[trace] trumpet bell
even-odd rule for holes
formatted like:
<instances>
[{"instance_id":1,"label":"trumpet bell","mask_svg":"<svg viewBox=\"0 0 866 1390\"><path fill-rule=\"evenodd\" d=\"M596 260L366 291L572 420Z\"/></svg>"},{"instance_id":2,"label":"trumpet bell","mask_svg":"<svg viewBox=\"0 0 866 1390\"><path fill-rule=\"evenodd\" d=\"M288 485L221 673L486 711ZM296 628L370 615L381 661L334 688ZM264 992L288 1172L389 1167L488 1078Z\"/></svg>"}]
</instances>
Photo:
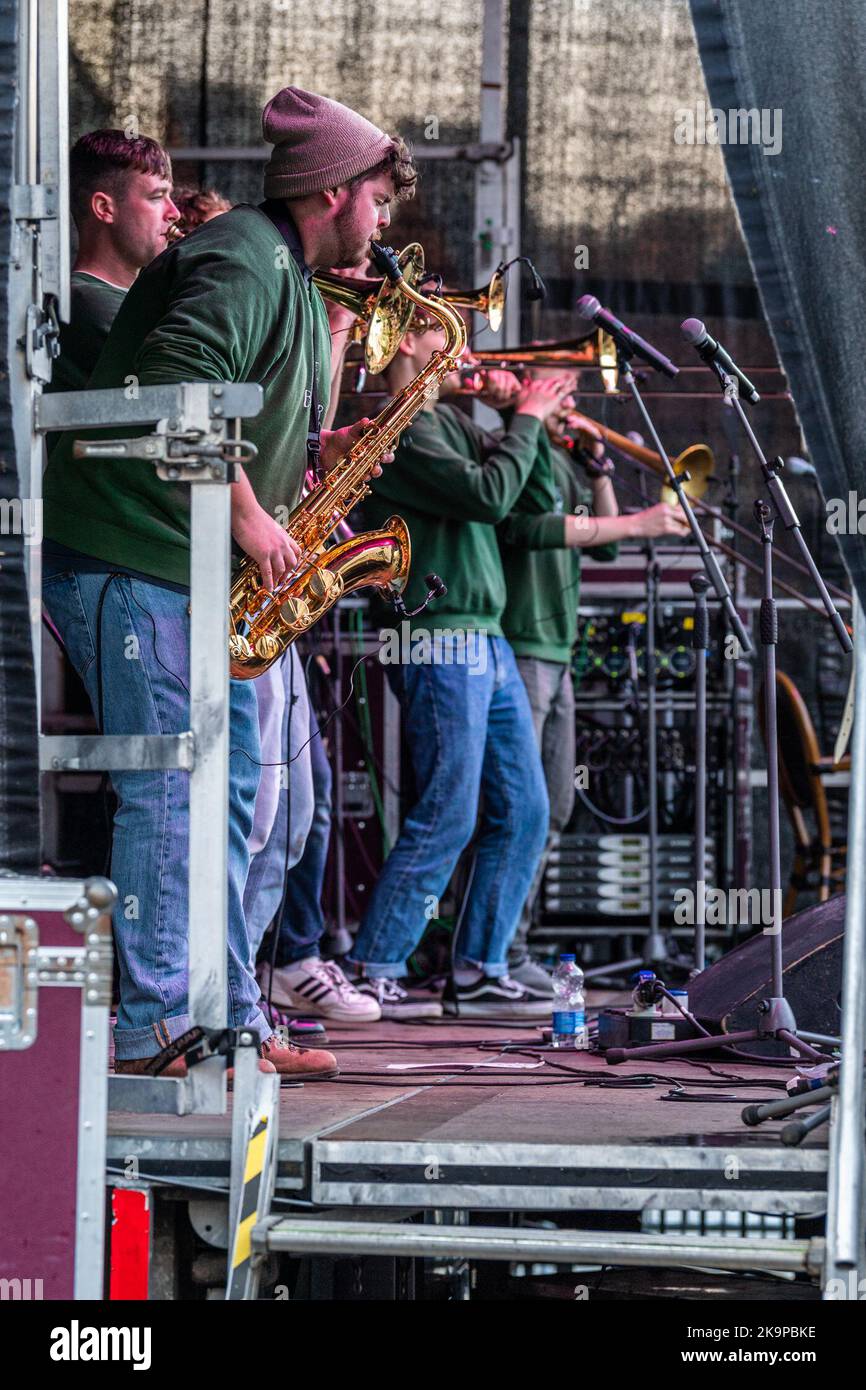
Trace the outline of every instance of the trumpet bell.
<instances>
[{"instance_id":1,"label":"trumpet bell","mask_svg":"<svg viewBox=\"0 0 866 1390\"><path fill-rule=\"evenodd\" d=\"M688 471L689 479L683 485L683 490L690 499L701 499L708 489L710 479L714 471L714 460L712 452L707 445L698 443L688 447L673 462L674 471L678 476ZM675 490L666 483L661 487L660 500L675 506L677 499Z\"/></svg>"},{"instance_id":2,"label":"trumpet bell","mask_svg":"<svg viewBox=\"0 0 866 1390\"><path fill-rule=\"evenodd\" d=\"M490 331L494 333L498 332L502 325L506 301L506 290L504 273L498 269L493 274L487 292L487 305L486 312Z\"/></svg>"}]
</instances>

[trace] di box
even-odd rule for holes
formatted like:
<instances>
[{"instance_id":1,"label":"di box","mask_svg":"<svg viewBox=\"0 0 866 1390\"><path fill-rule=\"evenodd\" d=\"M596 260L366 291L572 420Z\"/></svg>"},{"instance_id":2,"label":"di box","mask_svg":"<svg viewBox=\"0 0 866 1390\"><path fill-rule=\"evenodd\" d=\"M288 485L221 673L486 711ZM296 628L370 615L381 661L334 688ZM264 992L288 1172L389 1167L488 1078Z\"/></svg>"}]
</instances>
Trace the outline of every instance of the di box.
<instances>
[{"instance_id":1,"label":"di box","mask_svg":"<svg viewBox=\"0 0 866 1390\"><path fill-rule=\"evenodd\" d=\"M0 1267L0 1286L13 1298L102 1299L103 1292L108 1034L112 979L111 911L117 892L106 879L71 880L5 876L0 879Z\"/></svg>"},{"instance_id":2,"label":"di box","mask_svg":"<svg viewBox=\"0 0 866 1390\"><path fill-rule=\"evenodd\" d=\"M600 1011L598 1017L598 1046L603 1049L658 1042L680 1041L695 1037L696 1033L685 1018L670 1016L634 1016L622 1011L609 1009Z\"/></svg>"}]
</instances>

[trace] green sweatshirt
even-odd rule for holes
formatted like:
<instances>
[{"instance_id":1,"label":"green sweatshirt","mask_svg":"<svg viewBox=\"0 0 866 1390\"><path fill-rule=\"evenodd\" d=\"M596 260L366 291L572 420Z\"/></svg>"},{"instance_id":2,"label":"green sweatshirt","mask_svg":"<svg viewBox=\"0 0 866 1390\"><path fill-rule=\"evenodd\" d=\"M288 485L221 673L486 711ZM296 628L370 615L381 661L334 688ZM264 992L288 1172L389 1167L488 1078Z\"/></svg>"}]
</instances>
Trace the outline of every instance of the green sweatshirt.
<instances>
[{"instance_id":1,"label":"green sweatshirt","mask_svg":"<svg viewBox=\"0 0 866 1390\"><path fill-rule=\"evenodd\" d=\"M265 391L262 413L244 423L243 436L257 445L259 454L246 471L260 505L272 514L299 501L305 471L314 347L318 366L318 398L323 410L328 406L331 340L325 308L317 290L309 291L302 272L275 226L261 210L243 205L209 222L163 253L141 273L124 300L88 385L93 388L130 386L130 377L140 385L209 380L261 383ZM51 455L45 477L45 534L53 540L98 559L176 583L189 583L189 485L161 482L147 461L73 460L71 435L64 434ZM90 431L91 438L139 435L141 428Z\"/></svg>"},{"instance_id":2,"label":"green sweatshirt","mask_svg":"<svg viewBox=\"0 0 866 1390\"><path fill-rule=\"evenodd\" d=\"M392 464L386 465L365 505L365 524L378 529L394 511L405 518L411 535L412 557L409 581L404 598L407 609L419 605L428 590L424 576L433 570L448 587L448 593L411 621L424 628L485 629L489 636L502 636L501 617L507 590L494 526L505 518L526 488L525 507L538 512L548 511L555 502L549 463L542 460L533 473L541 427L533 416L517 415L501 438L488 435L455 407L441 404L416 416L402 437Z\"/></svg>"},{"instance_id":3,"label":"green sweatshirt","mask_svg":"<svg viewBox=\"0 0 866 1390\"><path fill-rule=\"evenodd\" d=\"M576 637L582 549L565 545L565 515L574 514L579 506L591 506L592 493L578 482L575 465L565 451L551 445L544 431L541 446L551 458L556 498L554 510L545 515L528 515L520 500L512 513L498 528L508 596L501 627L517 655L568 664ZM587 553L594 559L609 561L617 558L618 544L612 543L591 548Z\"/></svg>"},{"instance_id":4,"label":"green sweatshirt","mask_svg":"<svg viewBox=\"0 0 866 1390\"><path fill-rule=\"evenodd\" d=\"M125 299L127 291L87 273L75 271L71 277L71 315L69 323L60 325L60 354L53 365L51 384L46 387L46 391L69 391L83 389L96 365L114 320Z\"/></svg>"}]
</instances>

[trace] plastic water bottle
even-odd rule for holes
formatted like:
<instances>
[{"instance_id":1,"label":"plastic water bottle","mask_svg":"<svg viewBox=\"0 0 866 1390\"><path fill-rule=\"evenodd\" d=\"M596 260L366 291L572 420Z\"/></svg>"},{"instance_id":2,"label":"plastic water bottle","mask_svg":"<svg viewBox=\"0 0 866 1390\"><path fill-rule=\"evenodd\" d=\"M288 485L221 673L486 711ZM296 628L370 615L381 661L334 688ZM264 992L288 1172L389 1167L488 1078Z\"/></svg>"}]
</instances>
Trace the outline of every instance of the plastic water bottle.
<instances>
[{"instance_id":1,"label":"plastic water bottle","mask_svg":"<svg viewBox=\"0 0 866 1390\"><path fill-rule=\"evenodd\" d=\"M574 954L560 954L559 963L553 973L554 1007L552 1026L552 1047L557 1048L586 1049L588 1045L588 1036L586 1024L584 990L584 976Z\"/></svg>"}]
</instances>

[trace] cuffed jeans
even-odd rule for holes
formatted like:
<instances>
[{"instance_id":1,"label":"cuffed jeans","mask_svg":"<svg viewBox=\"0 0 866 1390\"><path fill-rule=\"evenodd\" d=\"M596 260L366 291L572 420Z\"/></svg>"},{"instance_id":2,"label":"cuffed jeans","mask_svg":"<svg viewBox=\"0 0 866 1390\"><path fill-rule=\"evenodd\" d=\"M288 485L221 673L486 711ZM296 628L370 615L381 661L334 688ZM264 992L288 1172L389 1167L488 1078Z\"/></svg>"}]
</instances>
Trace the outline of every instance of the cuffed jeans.
<instances>
[{"instance_id":1,"label":"cuffed jeans","mask_svg":"<svg viewBox=\"0 0 866 1390\"><path fill-rule=\"evenodd\" d=\"M574 689L569 665L527 656L517 656L516 662L527 691L548 792L550 807L549 834L532 883L521 912L519 924L510 951L510 959L515 962L525 957L534 904L550 854L554 834L563 830L570 820L574 806L576 741Z\"/></svg>"},{"instance_id":2,"label":"cuffed jeans","mask_svg":"<svg viewBox=\"0 0 866 1390\"><path fill-rule=\"evenodd\" d=\"M310 748L310 718L309 701L302 664L294 645L270 669L252 683L257 701L262 770L250 842L251 859L244 897L244 910L247 924L251 969L265 934L279 908L287 873L302 857L313 818L314 804Z\"/></svg>"},{"instance_id":3,"label":"cuffed jeans","mask_svg":"<svg viewBox=\"0 0 866 1390\"><path fill-rule=\"evenodd\" d=\"M112 772L112 783L119 801L114 822L111 873L120 894L114 922L121 996L114 1038L118 1059L148 1057L192 1026L188 1010L188 883L189 783L186 771ZM104 592L101 625L101 673L103 728L105 734L177 734L189 728L189 597L132 577L64 571L43 579L44 602L98 716L96 638L98 605ZM249 860L248 844L259 774L259 748L256 698L250 682L230 682L230 791L229 795L227 1020L230 1027L248 1027L265 1039L272 1031L258 1007L260 992L251 968L242 899Z\"/></svg>"},{"instance_id":4,"label":"cuffed jeans","mask_svg":"<svg viewBox=\"0 0 866 1390\"><path fill-rule=\"evenodd\" d=\"M485 668L439 660L389 667L388 676L401 700L418 795L379 877L350 956L370 976L400 977L407 973L407 962L448 884L461 852L475 832L480 793L482 800L474 869L455 959L459 965L480 967L491 977L507 974L507 951L548 833L548 800L528 699L510 645L502 637L488 637ZM433 650L452 643L451 660L459 659L460 635L434 641Z\"/></svg>"}]
</instances>

